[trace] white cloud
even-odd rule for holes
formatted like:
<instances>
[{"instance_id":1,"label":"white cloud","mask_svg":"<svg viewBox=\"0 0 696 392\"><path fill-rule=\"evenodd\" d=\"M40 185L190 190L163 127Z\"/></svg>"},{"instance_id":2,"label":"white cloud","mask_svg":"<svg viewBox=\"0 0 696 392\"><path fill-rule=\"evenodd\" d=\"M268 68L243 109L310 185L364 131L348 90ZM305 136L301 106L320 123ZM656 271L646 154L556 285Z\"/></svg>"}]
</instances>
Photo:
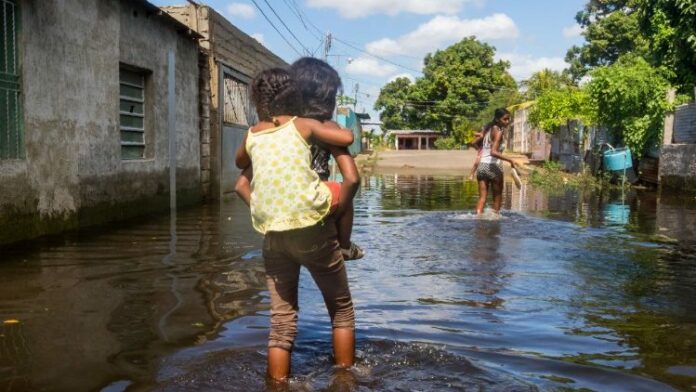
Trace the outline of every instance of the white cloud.
<instances>
[{"instance_id":1,"label":"white cloud","mask_svg":"<svg viewBox=\"0 0 696 392\"><path fill-rule=\"evenodd\" d=\"M536 58L530 55L525 55L514 53L498 53L495 58L510 61L511 65L509 72L516 80L523 80L528 79L531 74L542 69L549 69L559 71L565 69L568 65L562 57L540 57Z\"/></svg>"},{"instance_id":2,"label":"white cloud","mask_svg":"<svg viewBox=\"0 0 696 392\"><path fill-rule=\"evenodd\" d=\"M255 9L251 5L244 3L232 3L226 6L226 10L228 14L235 17L239 17L245 19L251 19L256 16Z\"/></svg>"},{"instance_id":3,"label":"white cloud","mask_svg":"<svg viewBox=\"0 0 696 392\"><path fill-rule=\"evenodd\" d=\"M256 33L249 35L256 40L261 44L265 46L266 46L265 38L263 34L261 33Z\"/></svg>"},{"instance_id":4,"label":"white cloud","mask_svg":"<svg viewBox=\"0 0 696 392\"><path fill-rule=\"evenodd\" d=\"M345 68L346 72L350 74L375 76L378 77L384 77L393 74L397 71L397 67L390 64L382 63L374 59L366 57L359 57L352 60Z\"/></svg>"},{"instance_id":5,"label":"white cloud","mask_svg":"<svg viewBox=\"0 0 696 392\"><path fill-rule=\"evenodd\" d=\"M412 83L415 82L415 76L409 73L399 73L401 74L397 74L390 77L387 82L391 82L397 79L398 78L405 78L409 79Z\"/></svg>"},{"instance_id":6,"label":"white cloud","mask_svg":"<svg viewBox=\"0 0 696 392\"><path fill-rule=\"evenodd\" d=\"M393 16L403 12L418 14L456 14L468 3L481 3L482 0L354 0L350 1L324 0L307 0L307 5L314 8L332 8L338 11L343 17L350 18L356 18L368 16L374 14L385 14Z\"/></svg>"},{"instance_id":7,"label":"white cloud","mask_svg":"<svg viewBox=\"0 0 696 392\"><path fill-rule=\"evenodd\" d=\"M573 38L581 36L582 32L584 31L583 27L578 24L574 24L574 25L563 28L562 33L564 37L569 38Z\"/></svg>"},{"instance_id":8,"label":"white cloud","mask_svg":"<svg viewBox=\"0 0 696 392\"><path fill-rule=\"evenodd\" d=\"M456 16L443 16L439 15L424 24L420 25L417 29L396 39L386 38L371 42L366 45L366 51L383 56L394 55L409 55L414 56L423 55L439 48L456 42L468 36L474 35L481 40L511 39L517 37L519 32L515 22L505 14L496 14L480 19L461 19Z\"/></svg>"}]
</instances>

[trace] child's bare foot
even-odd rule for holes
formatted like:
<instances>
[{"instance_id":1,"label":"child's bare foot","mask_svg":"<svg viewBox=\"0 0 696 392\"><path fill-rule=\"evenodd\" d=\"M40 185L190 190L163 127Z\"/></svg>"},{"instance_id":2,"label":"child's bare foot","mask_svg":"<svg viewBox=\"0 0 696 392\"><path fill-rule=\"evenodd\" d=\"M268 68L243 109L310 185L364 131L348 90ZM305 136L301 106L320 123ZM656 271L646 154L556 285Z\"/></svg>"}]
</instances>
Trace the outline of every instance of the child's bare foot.
<instances>
[{"instance_id":1,"label":"child's bare foot","mask_svg":"<svg viewBox=\"0 0 696 392\"><path fill-rule=\"evenodd\" d=\"M361 248L357 245L351 241L350 248L345 249L341 248L342 255L343 253L344 260L354 260L362 258L365 254L362 248Z\"/></svg>"}]
</instances>

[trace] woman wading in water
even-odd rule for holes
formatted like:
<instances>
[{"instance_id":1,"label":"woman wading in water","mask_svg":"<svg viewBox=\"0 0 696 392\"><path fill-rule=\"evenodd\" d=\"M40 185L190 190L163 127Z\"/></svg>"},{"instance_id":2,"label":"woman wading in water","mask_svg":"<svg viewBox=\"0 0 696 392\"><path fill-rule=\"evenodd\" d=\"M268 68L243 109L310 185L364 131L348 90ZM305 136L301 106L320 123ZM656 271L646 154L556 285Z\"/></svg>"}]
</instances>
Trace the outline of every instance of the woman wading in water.
<instances>
[{"instance_id":1,"label":"woman wading in water","mask_svg":"<svg viewBox=\"0 0 696 392\"><path fill-rule=\"evenodd\" d=\"M480 153L480 161L476 173L479 190L479 198L476 209L478 216L483 213L487 198L488 193L491 192L493 196L493 210L499 214L502 204L502 198L504 174L502 165L502 161L506 161L510 163L513 168L516 166L515 162L501 153L504 151L503 130L510 124L511 118L509 111L503 108L498 108L495 112L493 121L484 128L482 139L482 145Z\"/></svg>"}]
</instances>

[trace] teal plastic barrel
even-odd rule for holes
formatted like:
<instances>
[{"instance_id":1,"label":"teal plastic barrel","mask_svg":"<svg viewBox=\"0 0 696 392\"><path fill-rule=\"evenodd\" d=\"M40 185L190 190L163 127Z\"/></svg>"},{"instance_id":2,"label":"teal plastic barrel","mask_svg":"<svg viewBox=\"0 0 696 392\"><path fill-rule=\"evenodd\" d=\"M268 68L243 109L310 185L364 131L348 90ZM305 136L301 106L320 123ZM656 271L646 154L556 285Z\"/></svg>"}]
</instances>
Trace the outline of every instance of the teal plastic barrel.
<instances>
[{"instance_id":1,"label":"teal plastic barrel","mask_svg":"<svg viewBox=\"0 0 696 392\"><path fill-rule=\"evenodd\" d=\"M607 171L622 171L632 167L632 158L630 149L626 148L617 148L617 149L605 151L603 154L603 159L604 169Z\"/></svg>"}]
</instances>

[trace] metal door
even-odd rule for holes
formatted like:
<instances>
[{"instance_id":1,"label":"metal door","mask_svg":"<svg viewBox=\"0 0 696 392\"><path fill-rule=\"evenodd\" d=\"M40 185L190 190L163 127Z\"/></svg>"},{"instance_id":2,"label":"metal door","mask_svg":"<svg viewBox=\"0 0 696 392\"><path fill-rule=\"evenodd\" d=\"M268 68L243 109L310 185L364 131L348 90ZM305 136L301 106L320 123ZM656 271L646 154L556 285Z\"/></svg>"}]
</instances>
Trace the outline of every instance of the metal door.
<instances>
[{"instance_id":1,"label":"metal door","mask_svg":"<svg viewBox=\"0 0 696 392\"><path fill-rule=\"evenodd\" d=\"M220 100L222 129L221 158L221 177L220 181L222 194L233 192L235 183L239 173L235 165L235 154L237 149L241 144L250 125L257 123L257 117L250 98L250 86L251 78L233 70L221 64L220 69Z\"/></svg>"}]
</instances>

